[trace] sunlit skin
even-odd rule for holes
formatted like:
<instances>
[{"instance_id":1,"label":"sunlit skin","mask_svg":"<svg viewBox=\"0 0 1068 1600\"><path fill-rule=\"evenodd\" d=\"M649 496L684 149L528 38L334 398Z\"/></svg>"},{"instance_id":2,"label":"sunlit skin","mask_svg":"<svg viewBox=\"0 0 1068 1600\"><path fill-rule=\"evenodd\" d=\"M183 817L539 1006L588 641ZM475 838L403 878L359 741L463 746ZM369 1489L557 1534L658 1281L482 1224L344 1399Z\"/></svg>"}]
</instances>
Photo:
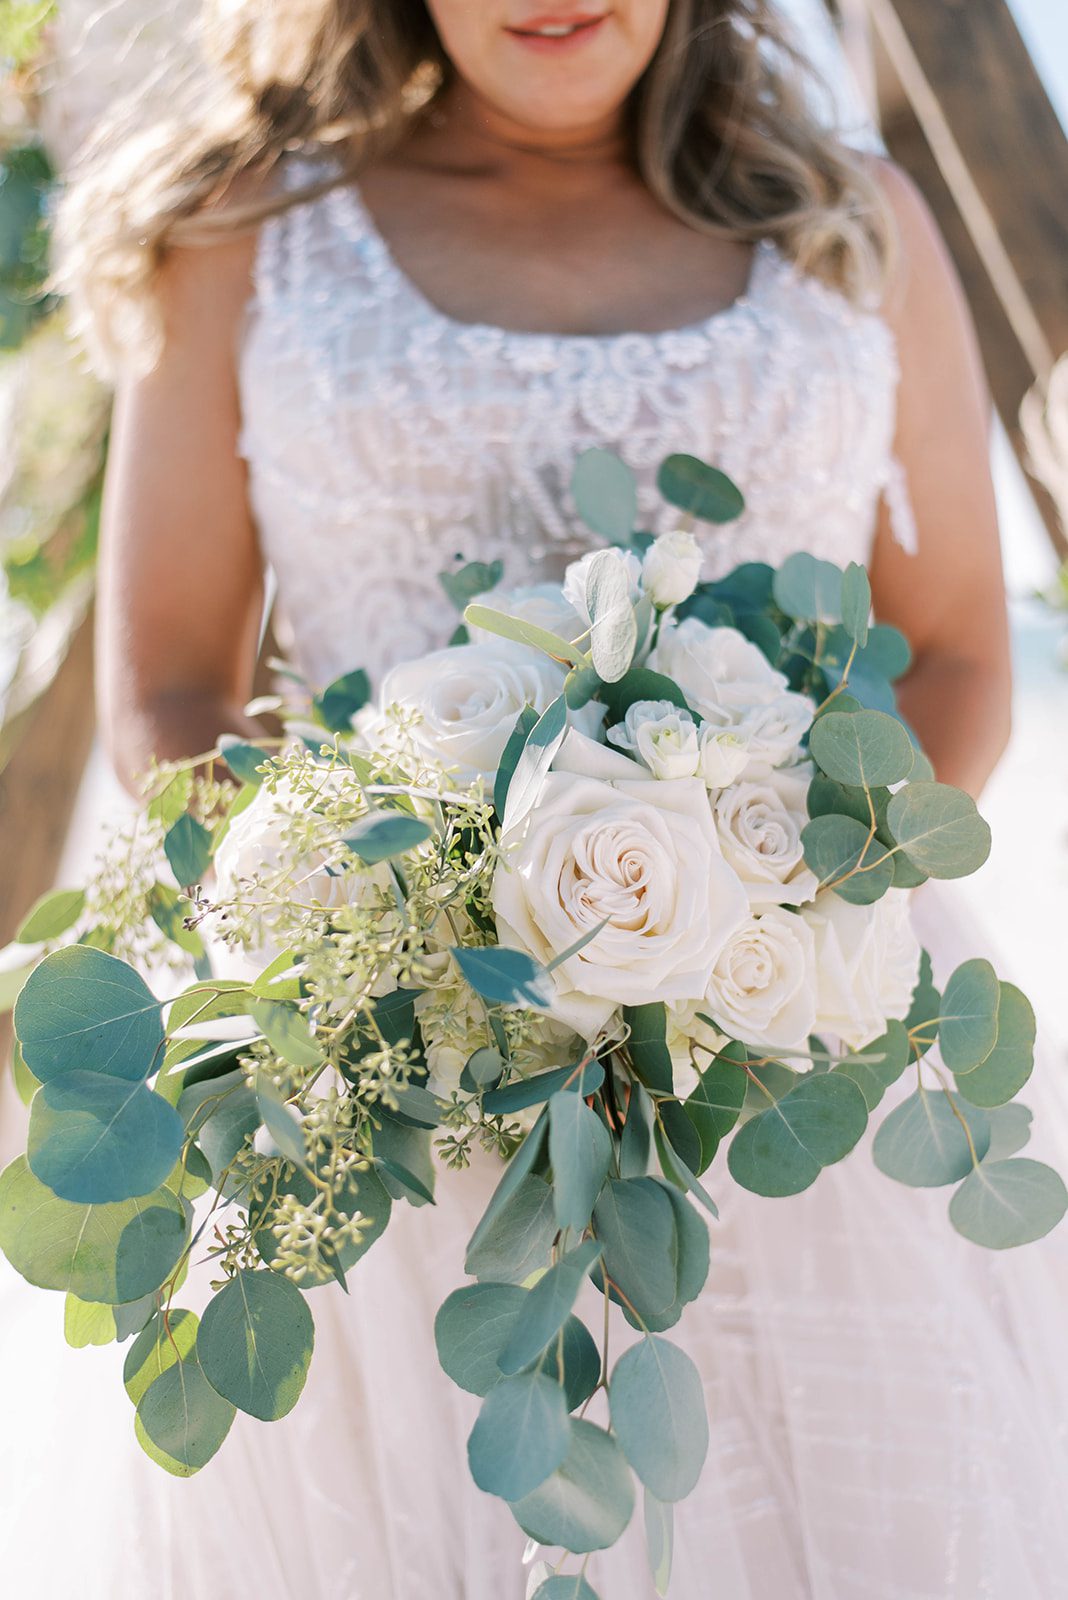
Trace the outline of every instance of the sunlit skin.
<instances>
[{"instance_id":1,"label":"sunlit skin","mask_svg":"<svg viewBox=\"0 0 1068 1600\"><path fill-rule=\"evenodd\" d=\"M553 5L543 0L432 0L431 9L457 72L443 103L396 154L364 176L363 194L401 267L429 300L456 319L569 334L685 326L730 303L746 288L751 247L697 232L664 210L647 191L629 162L623 113L626 96L657 49L668 0ZM240 421L234 354L240 314L249 293L254 240L246 236L202 250L173 250L160 281L169 345L155 373L119 387L105 498L100 584L99 671L102 728L115 763L128 783L156 756L175 759L208 750L220 731L256 732L240 709L251 693L263 576L236 439ZM909 182L887 162L877 170L899 222L902 248L884 311L896 336L901 367L897 451L907 474L919 530L920 554L910 557L894 542L882 507L871 566L877 616L907 632L916 654L901 700L942 778L978 794L1004 747L1009 727L1010 679L1005 605L988 450L989 403L964 298L927 209ZM532 42L519 36L534 25L603 16L589 38Z\"/></svg>"}]
</instances>

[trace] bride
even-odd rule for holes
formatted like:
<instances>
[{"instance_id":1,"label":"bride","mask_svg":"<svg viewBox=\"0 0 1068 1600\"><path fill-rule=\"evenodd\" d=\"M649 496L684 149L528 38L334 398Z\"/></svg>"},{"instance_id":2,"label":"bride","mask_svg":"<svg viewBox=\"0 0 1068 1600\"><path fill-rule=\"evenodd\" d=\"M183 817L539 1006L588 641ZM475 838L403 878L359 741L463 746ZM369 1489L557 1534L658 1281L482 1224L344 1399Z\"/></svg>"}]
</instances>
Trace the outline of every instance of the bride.
<instances>
[{"instance_id":1,"label":"bride","mask_svg":"<svg viewBox=\"0 0 1068 1600\"><path fill-rule=\"evenodd\" d=\"M176 134L83 176L60 220L87 330L118 379L101 564L100 676L103 731L122 774L210 747L221 730L245 732L268 567L287 648L317 684L361 663L373 672L444 643L450 628L436 575L457 560L503 558L512 584L555 577L586 543L565 491L575 454L592 444L616 449L637 471L648 516L658 515L652 475L666 453L684 450L718 463L745 489L748 511L726 530L705 530L706 577L800 550L870 565L877 615L907 632L916 650L901 702L944 780L978 793L1006 741L1009 701L1007 630L987 447L987 402L963 299L924 203L891 164L850 152L816 124L763 0L283 0L228 8L229 54L242 94L224 127ZM705 1381L713 1438L699 1489L678 1510L672 1597L688 1600L1053 1600L1068 1573L1064 1251L1057 1240L997 1258L951 1234L941 1196L891 1190L862 1151L786 1205L737 1190L725 1197L707 1290L679 1331ZM171 1481L139 1453L115 1386L122 1350L65 1351L55 1303L2 1280L0 1342L6 1392L0 1574L18 1600L141 1600L522 1600L524 1542L504 1505L472 1487L464 1458L473 1405L438 1369L431 1326L495 1176L488 1170L456 1180L442 1173L434 1213L404 1211L341 1292L316 1291L317 1355L298 1410L269 1428L240 1416L220 1456L195 1480ZM639 1525L587 1569L601 1600L651 1596ZM939 961L954 964L952 917L922 890L916 912Z\"/></svg>"}]
</instances>

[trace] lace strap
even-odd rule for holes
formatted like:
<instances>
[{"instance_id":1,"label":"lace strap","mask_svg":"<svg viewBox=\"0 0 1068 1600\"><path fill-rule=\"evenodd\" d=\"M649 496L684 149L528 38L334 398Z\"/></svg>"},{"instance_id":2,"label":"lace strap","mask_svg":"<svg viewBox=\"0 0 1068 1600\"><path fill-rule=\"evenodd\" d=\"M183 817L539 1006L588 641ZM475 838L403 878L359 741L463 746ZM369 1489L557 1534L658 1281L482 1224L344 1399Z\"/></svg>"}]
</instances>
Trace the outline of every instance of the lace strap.
<instances>
[{"instance_id":1,"label":"lace strap","mask_svg":"<svg viewBox=\"0 0 1068 1600\"><path fill-rule=\"evenodd\" d=\"M903 465L897 455L891 455L888 459L882 483L883 496L888 510L891 533L896 543L909 555L917 555L919 546L918 530L906 473Z\"/></svg>"}]
</instances>

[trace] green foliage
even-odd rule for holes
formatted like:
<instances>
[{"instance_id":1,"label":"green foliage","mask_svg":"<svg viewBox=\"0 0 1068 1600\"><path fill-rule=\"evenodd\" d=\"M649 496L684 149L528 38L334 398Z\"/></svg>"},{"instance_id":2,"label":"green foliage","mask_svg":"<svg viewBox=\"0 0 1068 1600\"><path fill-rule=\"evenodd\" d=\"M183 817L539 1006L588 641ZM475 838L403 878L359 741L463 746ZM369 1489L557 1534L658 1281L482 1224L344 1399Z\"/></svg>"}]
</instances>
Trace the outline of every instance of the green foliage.
<instances>
[{"instance_id":1,"label":"green foliage","mask_svg":"<svg viewBox=\"0 0 1068 1600\"><path fill-rule=\"evenodd\" d=\"M661 1002L622 1008L623 1019L630 1032L628 1048L636 1076L650 1089L659 1094L671 1094L673 1084L673 1068L666 1042L666 1008Z\"/></svg>"},{"instance_id":2,"label":"green foliage","mask_svg":"<svg viewBox=\"0 0 1068 1600\"><path fill-rule=\"evenodd\" d=\"M304 1385L314 1346L313 1320L304 1297L288 1279L273 1271L242 1270L207 1304L197 1337L197 1350L203 1371L214 1391L239 1409L265 1421L280 1419L294 1407Z\"/></svg>"},{"instance_id":3,"label":"green foliage","mask_svg":"<svg viewBox=\"0 0 1068 1600\"><path fill-rule=\"evenodd\" d=\"M708 1425L700 1376L691 1359L671 1343L659 1337L646 1337L626 1351L617 1361L610 1380L609 1393L612 1426L626 1457L643 1484L661 1501L672 1503L685 1497L695 1487L707 1453Z\"/></svg>"},{"instance_id":4,"label":"green foliage","mask_svg":"<svg viewBox=\"0 0 1068 1600\"><path fill-rule=\"evenodd\" d=\"M817 876L821 888L832 888L843 898L855 904L870 904L882 897L894 882L892 857L867 826L851 817L833 814L816 816L801 830L805 862Z\"/></svg>"},{"instance_id":5,"label":"green foliage","mask_svg":"<svg viewBox=\"0 0 1068 1600\"><path fill-rule=\"evenodd\" d=\"M10 147L0 153L0 351L17 349L40 320L56 307L56 297L41 293L48 265L47 205L55 175L44 147L36 142ZM9 53L4 44L21 54L36 36L41 8L22 5L11 20L0 19L0 60Z\"/></svg>"},{"instance_id":6,"label":"green foliage","mask_svg":"<svg viewBox=\"0 0 1068 1600\"><path fill-rule=\"evenodd\" d=\"M145 1078L159 1066L164 1039L160 1005L134 968L102 951L77 944L51 953L36 967L27 980L15 1005L14 1025L28 1067L43 1082L75 1069L136 1081Z\"/></svg>"},{"instance_id":7,"label":"green foliage","mask_svg":"<svg viewBox=\"0 0 1068 1600\"><path fill-rule=\"evenodd\" d=\"M886 1033L848 1058L837 1063L832 1070L851 1079L861 1089L869 1114L878 1107L887 1089L902 1076L910 1060L909 1038L904 1024L896 1020L890 1023Z\"/></svg>"},{"instance_id":8,"label":"green foliage","mask_svg":"<svg viewBox=\"0 0 1068 1600\"><path fill-rule=\"evenodd\" d=\"M1025 995L1012 984L1000 982L995 1022L996 1040L993 1048L980 1064L957 1079L957 1092L976 1107L1004 1107L1025 1086L1033 1071L1036 1024L1033 1010ZM944 1052L944 1022L942 1042Z\"/></svg>"},{"instance_id":9,"label":"green foliage","mask_svg":"<svg viewBox=\"0 0 1068 1600\"><path fill-rule=\"evenodd\" d=\"M600 1195L593 1213L594 1232L603 1247L603 1270L630 1310L642 1321L658 1317L677 1304L679 1248L677 1226L672 1204L663 1188L652 1177L610 1180Z\"/></svg>"},{"instance_id":10,"label":"green foliage","mask_svg":"<svg viewBox=\"0 0 1068 1600\"><path fill-rule=\"evenodd\" d=\"M368 702L371 694L371 687L368 675L364 670L358 669L335 680L313 699L313 710L324 727L333 734L351 731L353 719Z\"/></svg>"},{"instance_id":11,"label":"green foliage","mask_svg":"<svg viewBox=\"0 0 1068 1600\"><path fill-rule=\"evenodd\" d=\"M1068 1192L1061 1177L1048 1166L1027 1157L984 1162L972 1171L953 1196L949 1209L950 1220L959 1233L975 1243L994 1249L1018 1247L1043 1237L1062 1220L1068 1207Z\"/></svg>"},{"instance_id":12,"label":"green foliage","mask_svg":"<svg viewBox=\"0 0 1068 1600\"><path fill-rule=\"evenodd\" d=\"M933 878L946 879L962 877L977 871L987 858L990 847L990 829L978 813L973 800L961 791L946 785L925 781L910 783L892 797L887 810L887 825L892 836L915 866Z\"/></svg>"},{"instance_id":13,"label":"green foliage","mask_svg":"<svg viewBox=\"0 0 1068 1600\"><path fill-rule=\"evenodd\" d=\"M76 923L84 910L86 898L84 889L69 890L55 890L39 898L21 923L15 935L16 942L30 944L56 939Z\"/></svg>"},{"instance_id":14,"label":"green foliage","mask_svg":"<svg viewBox=\"0 0 1068 1600\"><path fill-rule=\"evenodd\" d=\"M176 1476L187 1477L199 1470L215 1455L225 1439L235 1415L235 1408L208 1383L198 1359L197 1344L183 1358L170 1365L150 1384L137 1405L135 1432L142 1447L154 1461Z\"/></svg>"},{"instance_id":15,"label":"green foliage","mask_svg":"<svg viewBox=\"0 0 1068 1600\"><path fill-rule=\"evenodd\" d=\"M184 1136L183 1123L171 1105L144 1085L95 1073L72 1070L44 1084L32 1102L26 1159L33 1174L62 1199L95 1205L149 1195L166 1181L180 1154Z\"/></svg>"},{"instance_id":16,"label":"green foliage","mask_svg":"<svg viewBox=\"0 0 1068 1600\"><path fill-rule=\"evenodd\" d=\"M658 1500L645 1487L643 1495L644 1529L650 1569L657 1595L664 1598L667 1594L670 1581L673 1556L673 1507Z\"/></svg>"},{"instance_id":17,"label":"green foliage","mask_svg":"<svg viewBox=\"0 0 1068 1600\"><path fill-rule=\"evenodd\" d=\"M482 1397L502 1379L499 1357L510 1339L518 1317L528 1297L528 1292L517 1285L483 1282L459 1288L447 1298L437 1313L434 1328L438 1356L443 1369L458 1386Z\"/></svg>"},{"instance_id":18,"label":"green foliage","mask_svg":"<svg viewBox=\"0 0 1068 1600\"><path fill-rule=\"evenodd\" d=\"M102 1346L115 1341L117 1331L113 1306L82 1301L69 1292L65 1297L64 1314L64 1340L71 1348L83 1348L91 1346Z\"/></svg>"},{"instance_id":19,"label":"green foliage","mask_svg":"<svg viewBox=\"0 0 1068 1600\"><path fill-rule=\"evenodd\" d=\"M532 1492L511 1505L521 1529L540 1543L560 1546L579 1554L609 1547L616 1542L631 1518L634 1500L633 1483L618 1445L608 1432L586 1421L571 1419L568 1453L558 1468Z\"/></svg>"},{"instance_id":20,"label":"green foliage","mask_svg":"<svg viewBox=\"0 0 1068 1600\"><path fill-rule=\"evenodd\" d=\"M471 627L476 627L496 635L542 650L554 658L574 666L585 666L587 662L581 650L567 640L535 625L478 603L473 603L465 609L464 620Z\"/></svg>"},{"instance_id":21,"label":"green foliage","mask_svg":"<svg viewBox=\"0 0 1068 1600\"><path fill-rule=\"evenodd\" d=\"M147 1196L108 1204L77 1204L57 1197L35 1176L21 1155L0 1174L0 1247L13 1267L33 1285L72 1293L84 1301L114 1305L136 1300L160 1286L173 1270L185 1245L187 1230L186 1212L177 1196L163 1186Z\"/></svg>"},{"instance_id":22,"label":"green foliage","mask_svg":"<svg viewBox=\"0 0 1068 1600\"><path fill-rule=\"evenodd\" d=\"M531 1174L522 1179L506 1202L491 1215L496 1195L468 1246L465 1265L467 1272L478 1279L521 1283L547 1262L557 1230L551 1187L539 1175Z\"/></svg>"},{"instance_id":23,"label":"green foliage","mask_svg":"<svg viewBox=\"0 0 1068 1600\"><path fill-rule=\"evenodd\" d=\"M474 1482L483 1490L513 1502L535 1491L564 1461L570 1442L570 1427L564 1393L558 1384L536 1371L505 1378L488 1392L468 1442L468 1458Z\"/></svg>"},{"instance_id":24,"label":"green foliage","mask_svg":"<svg viewBox=\"0 0 1068 1600\"><path fill-rule=\"evenodd\" d=\"M493 793L494 809L499 819L503 819L511 780L528 739L539 720L538 714L532 705L527 704L520 713L505 745L495 777Z\"/></svg>"},{"instance_id":25,"label":"green foliage","mask_svg":"<svg viewBox=\"0 0 1068 1600\"><path fill-rule=\"evenodd\" d=\"M596 1593L581 1574L558 1574L551 1577L541 1584L534 1593L532 1600L598 1600Z\"/></svg>"},{"instance_id":26,"label":"green foliage","mask_svg":"<svg viewBox=\"0 0 1068 1600\"><path fill-rule=\"evenodd\" d=\"M136 1407L154 1381L178 1362L186 1360L195 1346L199 1320L192 1312L176 1309L169 1312L160 1311L151 1318L130 1346L123 1366L123 1380L129 1398Z\"/></svg>"},{"instance_id":27,"label":"green foliage","mask_svg":"<svg viewBox=\"0 0 1068 1600\"><path fill-rule=\"evenodd\" d=\"M970 1172L975 1161L983 1158L989 1145L990 1129L985 1113L964 1104L960 1099L945 1092L920 1088L891 1112L880 1126L873 1144L873 1159L881 1171L900 1182L916 1187L932 1187L957 1182Z\"/></svg>"},{"instance_id":28,"label":"green foliage","mask_svg":"<svg viewBox=\"0 0 1068 1600\"><path fill-rule=\"evenodd\" d=\"M413 850L432 836L433 830L425 821L396 811L373 811L358 822L345 836L344 842L348 848L368 865L373 865Z\"/></svg>"},{"instance_id":29,"label":"green foliage","mask_svg":"<svg viewBox=\"0 0 1068 1600\"><path fill-rule=\"evenodd\" d=\"M813 758L828 777L842 784L867 789L891 785L907 778L914 764L913 748L905 727L895 718L881 711L865 710L853 713L832 711L818 717L811 731L810 748Z\"/></svg>"},{"instance_id":30,"label":"green foliage","mask_svg":"<svg viewBox=\"0 0 1068 1600\"><path fill-rule=\"evenodd\" d=\"M549 1151L553 1174L554 1209L557 1223L562 1228L569 1227L579 1232L586 1227L612 1160L612 1140L602 1121L578 1093L564 1090L556 1092L548 1102L549 1118Z\"/></svg>"},{"instance_id":31,"label":"green foliage","mask_svg":"<svg viewBox=\"0 0 1068 1600\"><path fill-rule=\"evenodd\" d=\"M724 524L739 518L746 507L742 493L726 474L694 457L683 454L675 454L666 458L658 471L657 487L664 499L698 519L716 524Z\"/></svg>"},{"instance_id":32,"label":"green foliage","mask_svg":"<svg viewBox=\"0 0 1068 1600\"><path fill-rule=\"evenodd\" d=\"M630 668L637 642L637 621L630 593L630 580L615 550L596 551L585 570L585 601L590 620L590 650L593 667L602 681L609 684L619 681Z\"/></svg>"},{"instance_id":33,"label":"green foliage","mask_svg":"<svg viewBox=\"0 0 1068 1600\"><path fill-rule=\"evenodd\" d=\"M222 735L218 741L219 750L227 766L240 783L258 787L262 783L264 774L260 769L271 760L269 755L259 747L231 735Z\"/></svg>"},{"instance_id":34,"label":"green foliage","mask_svg":"<svg viewBox=\"0 0 1068 1600\"><path fill-rule=\"evenodd\" d=\"M605 1072L598 1061L590 1061L578 1066L567 1066L521 1079L485 1094L482 1102L484 1111L493 1115L509 1115L535 1104L544 1102L566 1087L572 1087L583 1096L593 1094L602 1084Z\"/></svg>"},{"instance_id":35,"label":"green foliage","mask_svg":"<svg viewBox=\"0 0 1068 1600\"><path fill-rule=\"evenodd\" d=\"M841 607L843 627L858 647L863 648L868 642L872 598L870 584L866 570L857 563L850 563L843 572L841 592Z\"/></svg>"},{"instance_id":36,"label":"green foliage","mask_svg":"<svg viewBox=\"0 0 1068 1600\"><path fill-rule=\"evenodd\" d=\"M458 569L439 572L438 578L445 593L457 611L462 614L469 603L477 596L495 588L504 575L503 561L495 560L490 563L475 561L468 563Z\"/></svg>"},{"instance_id":37,"label":"green foliage","mask_svg":"<svg viewBox=\"0 0 1068 1600\"><path fill-rule=\"evenodd\" d=\"M858 1142L867 1125L867 1110L863 1094L854 1082L834 1074L808 1075L778 1101L746 1122L734 1137L728 1152L728 1165L732 1176L742 1187L762 1195L787 1195L801 1192L813 1183L822 1169L843 1159Z\"/></svg>"},{"instance_id":38,"label":"green foliage","mask_svg":"<svg viewBox=\"0 0 1068 1600\"><path fill-rule=\"evenodd\" d=\"M498 1358L498 1364L504 1374L516 1374L533 1362L564 1327L583 1282L592 1266L600 1257L601 1249L597 1241L587 1240L555 1262L528 1293L519 1312L509 1338Z\"/></svg>"},{"instance_id":39,"label":"green foliage","mask_svg":"<svg viewBox=\"0 0 1068 1600\"><path fill-rule=\"evenodd\" d=\"M973 958L958 967L947 982L942 1001L939 1024L940 1049L945 1065L958 1076L973 1071L990 1055L998 1038L999 985L995 971L988 961Z\"/></svg>"},{"instance_id":40,"label":"green foliage","mask_svg":"<svg viewBox=\"0 0 1068 1600\"><path fill-rule=\"evenodd\" d=\"M464 977L476 992L495 1004L541 1006L548 1004L551 996L551 986L543 970L523 951L501 947L458 948L454 948L454 957Z\"/></svg>"},{"instance_id":41,"label":"green foliage","mask_svg":"<svg viewBox=\"0 0 1068 1600\"><path fill-rule=\"evenodd\" d=\"M590 529L612 543L626 543L636 523L638 506L636 481L630 469L612 452L596 448L584 451L578 456L572 475L570 488L579 514Z\"/></svg>"},{"instance_id":42,"label":"green foliage","mask_svg":"<svg viewBox=\"0 0 1068 1600\"><path fill-rule=\"evenodd\" d=\"M832 563L818 559L804 552L790 555L775 572L772 591L775 603L786 615L795 619L826 623L839 623L842 619L842 571Z\"/></svg>"},{"instance_id":43,"label":"green foliage","mask_svg":"<svg viewBox=\"0 0 1068 1600\"><path fill-rule=\"evenodd\" d=\"M179 887L186 887L199 883L206 874L212 860L212 837L210 831L190 814L186 813L179 817L168 830L164 840L164 850Z\"/></svg>"},{"instance_id":44,"label":"green foliage","mask_svg":"<svg viewBox=\"0 0 1068 1600\"><path fill-rule=\"evenodd\" d=\"M608 708L608 725L623 721L630 705L643 700L666 700L684 710L690 710L684 695L672 679L647 667L632 667L617 681L607 684L600 696Z\"/></svg>"},{"instance_id":45,"label":"green foliage","mask_svg":"<svg viewBox=\"0 0 1068 1600\"><path fill-rule=\"evenodd\" d=\"M518 827L534 806L553 759L560 748L568 728L567 707L564 697L560 694L529 728L514 763L511 774L502 783L500 772L494 791L494 803L499 815L506 819L509 829Z\"/></svg>"},{"instance_id":46,"label":"green foliage","mask_svg":"<svg viewBox=\"0 0 1068 1600\"><path fill-rule=\"evenodd\" d=\"M286 1003L267 1001L255 1001L248 1006L250 1016L279 1056L297 1066L314 1066L323 1060L322 1051L310 1032L307 1019L297 1007Z\"/></svg>"}]
</instances>

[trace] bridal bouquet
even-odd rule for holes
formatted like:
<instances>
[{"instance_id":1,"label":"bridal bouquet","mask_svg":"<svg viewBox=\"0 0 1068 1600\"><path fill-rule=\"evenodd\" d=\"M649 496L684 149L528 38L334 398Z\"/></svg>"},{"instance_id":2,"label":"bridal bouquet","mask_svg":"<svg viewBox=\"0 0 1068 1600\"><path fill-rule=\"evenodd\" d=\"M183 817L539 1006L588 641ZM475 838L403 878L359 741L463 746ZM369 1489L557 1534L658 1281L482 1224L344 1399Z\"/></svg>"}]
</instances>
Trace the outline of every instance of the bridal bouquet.
<instances>
[{"instance_id":1,"label":"bridal bouquet","mask_svg":"<svg viewBox=\"0 0 1068 1600\"><path fill-rule=\"evenodd\" d=\"M669 457L657 480L680 525L657 538L638 531L635 482L615 456L593 450L575 468L574 502L604 545L569 567L563 585L508 589L499 565L470 564L441 578L464 619L449 647L390 670L375 693L360 670L288 704L285 736L260 748L228 738L209 757L157 774L144 814L116 841L93 884L40 902L20 934L26 968L15 1008L16 1073L31 1108L27 1150L0 1176L0 1247L29 1282L65 1293L67 1337L75 1344L131 1339L124 1372L143 1449L173 1474L194 1474L222 1445L237 1409L271 1421L296 1405L312 1357L314 1291L345 1276L388 1226L395 1205L431 1205L439 1169L497 1166L500 1180L466 1250L468 1278L441 1307L434 1330L444 1371L483 1402L468 1445L475 1483L505 1500L532 1540L579 1554L612 1545L630 1520L639 1480L656 1583L666 1585L672 1506L696 1485L709 1437L699 1374L681 1347L665 1337L706 1283L714 1193L729 1182L768 1197L800 1193L856 1146L889 1086L909 1072L916 1086L885 1115L871 1145L876 1165L902 1184L952 1187L948 1219L965 1237L994 1249L1027 1243L1054 1227L1068 1204L1060 1176L1019 1152L1030 1114L1011 1102L1031 1073L1035 1023L1027 999L984 960L965 961L939 992L909 924L908 890L979 867L990 835L968 796L939 782L896 710L892 685L909 664L903 637L871 622L867 574L800 555L703 584L693 522L737 517L743 499L723 474L689 457ZM198 1248L214 1265L213 1295L199 1318L177 1304L188 1262ZM594 1594L583 1575L537 1575L538 1600ZM638 1334L608 1363L609 1302ZM580 1312L604 1299L602 1349Z\"/></svg>"}]
</instances>

